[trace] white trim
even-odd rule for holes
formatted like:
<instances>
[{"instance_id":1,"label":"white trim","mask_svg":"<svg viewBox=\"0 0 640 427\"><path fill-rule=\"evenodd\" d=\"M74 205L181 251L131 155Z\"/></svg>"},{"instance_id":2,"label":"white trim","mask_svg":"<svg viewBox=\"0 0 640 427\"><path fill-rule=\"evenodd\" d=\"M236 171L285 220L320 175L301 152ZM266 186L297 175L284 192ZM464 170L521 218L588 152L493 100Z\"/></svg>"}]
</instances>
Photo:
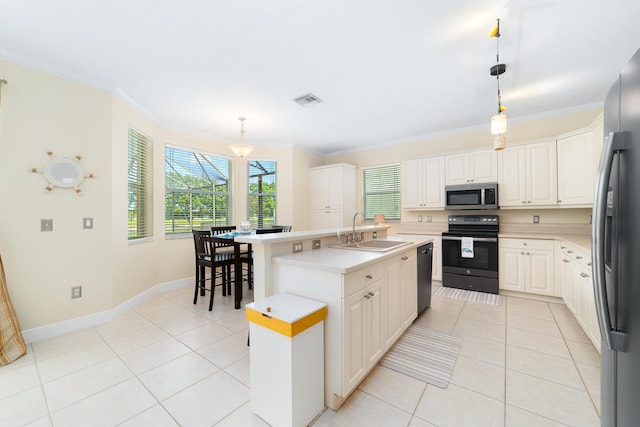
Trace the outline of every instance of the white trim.
<instances>
[{"instance_id":1,"label":"white trim","mask_svg":"<svg viewBox=\"0 0 640 427\"><path fill-rule=\"evenodd\" d=\"M191 277L173 281L161 283L154 286L133 297L110 310L95 313L51 324L22 331L23 337L28 344L89 328L95 327L106 323L136 307L140 304L152 298L160 293L193 285L195 278Z\"/></svg>"}]
</instances>

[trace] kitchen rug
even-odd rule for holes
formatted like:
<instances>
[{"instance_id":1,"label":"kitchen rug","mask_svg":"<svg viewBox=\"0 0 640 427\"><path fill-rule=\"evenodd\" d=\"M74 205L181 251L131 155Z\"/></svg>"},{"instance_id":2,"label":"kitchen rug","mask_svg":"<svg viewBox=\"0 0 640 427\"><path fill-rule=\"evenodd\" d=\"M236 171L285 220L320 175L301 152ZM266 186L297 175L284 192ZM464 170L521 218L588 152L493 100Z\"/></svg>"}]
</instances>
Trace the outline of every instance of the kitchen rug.
<instances>
[{"instance_id":1,"label":"kitchen rug","mask_svg":"<svg viewBox=\"0 0 640 427\"><path fill-rule=\"evenodd\" d=\"M470 291L462 289L452 288L440 286L432 286L432 294L456 299L494 305L503 305L503 297L500 295L486 293L484 292Z\"/></svg>"},{"instance_id":2,"label":"kitchen rug","mask_svg":"<svg viewBox=\"0 0 640 427\"><path fill-rule=\"evenodd\" d=\"M379 362L380 365L393 370L441 388L447 388L463 341L461 337L446 333L432 330L423 326L413 324L406 331L383 357Z\"/></svg>"}]
</instances>

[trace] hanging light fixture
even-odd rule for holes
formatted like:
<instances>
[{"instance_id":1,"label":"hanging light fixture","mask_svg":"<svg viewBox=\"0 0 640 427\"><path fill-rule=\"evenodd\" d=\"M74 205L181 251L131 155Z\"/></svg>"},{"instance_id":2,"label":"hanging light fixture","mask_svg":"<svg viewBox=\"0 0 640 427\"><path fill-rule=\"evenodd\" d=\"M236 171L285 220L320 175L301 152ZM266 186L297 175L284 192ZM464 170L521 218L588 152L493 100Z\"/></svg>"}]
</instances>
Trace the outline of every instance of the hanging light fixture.
<instances>
[{"instance_id":1,"label":"hanging light fixture","mask_svg":"<svg viewBox=\"0 0 640 427\"><path fill-rule=\"evenodd\" d=\"M488 36L496 38L496 64L490 68L490 75L496 77L497 87L498 109L496 115L492 116L491 121L491 134L496 135L494 138L494 149L499 150L505 148L506 139L504 135L507 129L507 117L504 113L506 109L501 102L501 93L500 89L499 76L506 71L506 65L500 63L499 56L500 23L500 19L497 19L496 25L490 31Z\"/></svg>"},{"instance_id":2,"label":"hanging light fixture","mask_svg":"<svg viewBox=\"0 0 640 427\"><path fill-rule=\"evenodd\" d=\"M246 117L239 117L241 125L240 130L240 140L239 144L233 144L228 147L233 151L235 155L242 158L250 154L255 148L255 147L246 144L244 140L244 136L246 132L245 124Z\"/></svg>"}]
</instances>

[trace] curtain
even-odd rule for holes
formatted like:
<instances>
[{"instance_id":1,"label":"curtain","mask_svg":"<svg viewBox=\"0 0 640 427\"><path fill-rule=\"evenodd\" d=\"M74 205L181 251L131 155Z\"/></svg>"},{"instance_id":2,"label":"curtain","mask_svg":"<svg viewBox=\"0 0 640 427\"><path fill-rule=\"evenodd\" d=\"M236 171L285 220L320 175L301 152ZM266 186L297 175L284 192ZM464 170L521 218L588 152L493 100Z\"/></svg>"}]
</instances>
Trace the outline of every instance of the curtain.
<instances>
[{"instance_id":1,"label":"curtain","mask_svg":"<svg viewBox=\"0 0 640 427\"><path fill-rule=\"evenodd\" d=\"M10 300L1 255L0 256L0 366L6 365L26 354L26 345L23 338L18 320Z\"/></svg>"}]
</instances>

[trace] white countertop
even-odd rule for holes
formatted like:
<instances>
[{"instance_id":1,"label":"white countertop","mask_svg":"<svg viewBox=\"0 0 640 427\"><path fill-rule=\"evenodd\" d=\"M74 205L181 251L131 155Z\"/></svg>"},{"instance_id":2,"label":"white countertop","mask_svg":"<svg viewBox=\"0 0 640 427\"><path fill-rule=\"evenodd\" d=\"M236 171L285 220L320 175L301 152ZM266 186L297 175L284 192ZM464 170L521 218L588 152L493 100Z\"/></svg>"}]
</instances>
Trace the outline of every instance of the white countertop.
<instances>
[{"instance_id":1,"label":"white countertop","mask_svg":"<svg viewBox=\"0 0 640 427\"><path fill-rule=\"evenodd\" d=\"M261 244L267 244L280 243L294 241L305 240L330 236L335 236L339 230L342 236L352 233L352 227L345 227L338 229L324 229L286 232L280 233L240 235L234 238L240 243ZM355 227L356 232L367 232L384 230L388 230L390 226L383 226L365 225Z\"/></svg>"},{"instance_id":2,"label":"white countertop","mask_svg":"<svg viewBox=\"0 0 640 427\"><path fill-rule=\"evenodd\" d=\"M280 256L272 257L272 262L278 264L288 264L310 269L346 274L350 272L374 263L376 263L390 256L410 249L414 249L423 244L429 243L433 240L426 236L389 236L383 240L388 240L405 241L410 243L391 250L385 251L377 251L346 249L327 247L315 250L307 251Z\"/></svg>"}]
</instances>

